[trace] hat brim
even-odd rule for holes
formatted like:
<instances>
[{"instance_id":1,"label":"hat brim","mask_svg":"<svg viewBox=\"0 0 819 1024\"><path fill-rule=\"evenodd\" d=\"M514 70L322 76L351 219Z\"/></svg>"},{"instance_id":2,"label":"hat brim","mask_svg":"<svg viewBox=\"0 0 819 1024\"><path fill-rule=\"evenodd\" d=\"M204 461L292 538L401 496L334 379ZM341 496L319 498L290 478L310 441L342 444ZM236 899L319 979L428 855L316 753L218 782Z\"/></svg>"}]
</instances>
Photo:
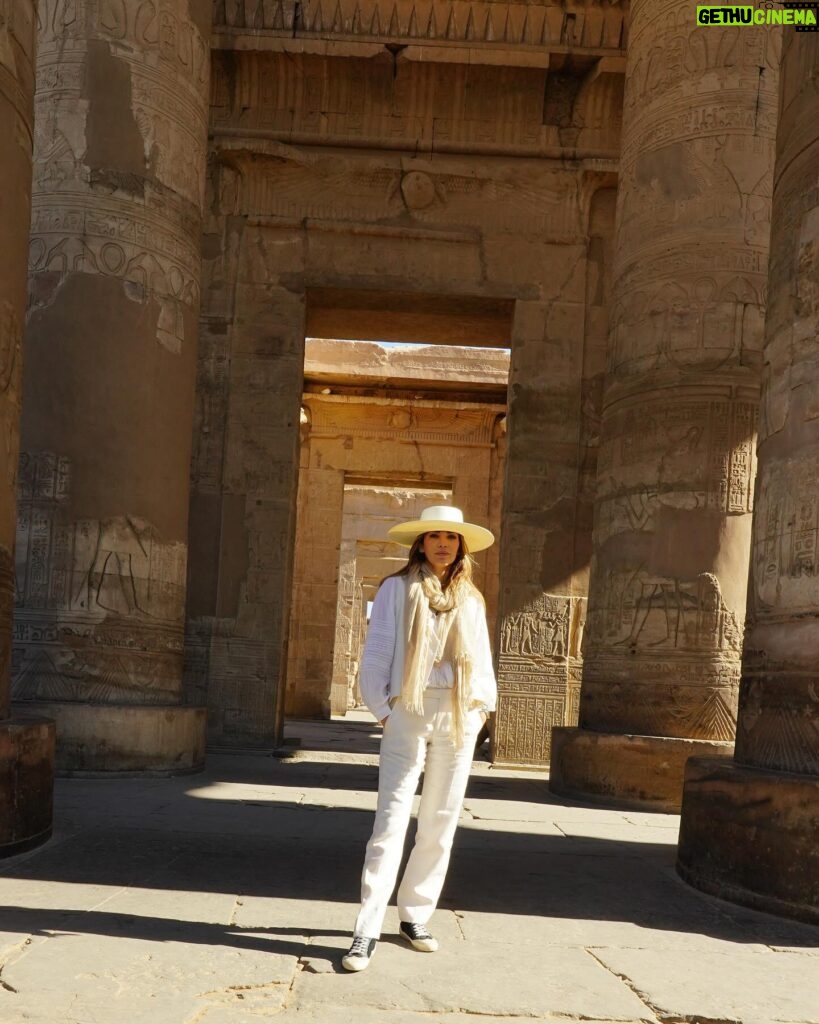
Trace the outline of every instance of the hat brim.
<instances>
[{"instance_id":1,"label":"hat brim","mask_svg":"<svg viewBox=\"0 0 819 1024\"><path fill-rule=\"evenodd\" d=\"M407 548L411 547L419 535L431 532L454 532L463 536L470 553L488 549L494 542L495 538L491 531L477 525L469 523L459 523L448 520L417 520L393 526L388 532L389 539Z\"/></svg>"}]
</instances>

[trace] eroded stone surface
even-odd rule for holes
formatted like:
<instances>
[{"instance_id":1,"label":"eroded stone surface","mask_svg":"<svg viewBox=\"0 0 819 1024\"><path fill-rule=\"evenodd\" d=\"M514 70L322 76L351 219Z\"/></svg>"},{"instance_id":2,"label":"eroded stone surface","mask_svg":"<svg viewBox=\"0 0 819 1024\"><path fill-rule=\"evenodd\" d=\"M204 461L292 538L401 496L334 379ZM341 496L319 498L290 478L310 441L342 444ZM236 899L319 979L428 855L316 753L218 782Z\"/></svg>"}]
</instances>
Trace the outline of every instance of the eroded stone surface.
<instances>
[{"instance_id":1,"label":"eroded stone surface","mask_svg":"<svg viewBox=\"0 0 819 1024\"><path fill-rule=\"evenodd\" d=\"M819 922L819 864L815 851L819 826L819 692L815 659L819 651L819 578L815 551L819 527L816 398L819 388L819 364L816 347L819 324L819 191L815 171L819 148L819 97L814 86L819 68L819 42L812 34L788 32L783 59L775 187L757 491L735 762L722 766L693 761L687 773L679 863L682 876L696 885L729 898L807 920Z\"/></svg>"},{"instance_id":2,"label":"eroded stone surface","mask_svg":"<svg viewBox=\"0 0 819 1024\"><path fill-rule=\"evenodd\" d=\"M760 367L778 63L777 36L763 27L744 33L728 29L706 35L677 3L634 2L631 11L610 334L581 702L580 725L591 731L731 742L735 726L754 474L754 432ZM717 109L722 122L718 134L713 127Z\"/></svg>"},{"instance_id":3,"label":"eroded stone surface","mask_svg":"<svg viewBox=\"0 0 819 1024\"><path fill-rule=\"evenodd\" d=\"M305 335L512 347L509 420L482 439L499 455L479 491L486 452L453 468L444 443L428 452L410 423L373 412L372 430L406 432L400 465L385 467L386 445L377 450L342 416L305 493L315 499L330 528L317 537L325 565L338 566L337 537L343 474L364 455L375 468L453 488L453 502L481 517L502 520L511 537L485 559L486 577L498 576L498 633L505 638L496 736L498 760L547 762L551 726L575 721L594 475L613 226L613 165L618 149L622 75L619 34L604 34L602 22L623 12L598 4L566 17L556 5L537 3L511 10L505 47L482 39L493 65L477 59L473 46L500 10L458 8L444 42L387 59L384 44L413 30L409 8L381 25L373 7L283 30L267 6L249 27L247 11L218 9L219 38L237 49L214 55L211 164L193 477L192 528L197 536L187 644L190 691L220 692L217 731L229 744L275 745L276 696L286 674L286 637L314 631L298 653L310 691L326 690L332 638L331 590L303 590L290 608L279 597L292 592L296 505ZM585 66L548 73L529 40L536 19L540 39L549 17L548 39L607 40ZM325 712L336 703L310 695L310 713ZM379 41L380 55L360 49L363 35ZM315 433L322 409L317 405L303 427ZM580 169L570 162L582 154L592 162ZM459 486L466 469L472 473L469 489ZM428 414L418 401L418 429Z\"/></svg>"},{"instance_id":4,"label":"eroded stone surface","mask_svg":"<svg viewBox=\"0 0 819 1024\"><path fill-rule=\"evenodd\" d=\"M48 0L40 6L29 314L27 332L19 520L16 557L18 608L16 627L15 696L22 700L173 704L180 702L187 538L190 438L193 412L209 67L209 0L163 0L158 4L89 3L78 7Z\"/></svg>"},{"instance_id":5,"label":"eroded stone surface","mask_svg":"<svg viewBox=\"0 0 819 1024\"><path fill-rule=\"evenodd\" d=\"M26 297L25 258L31 210L31 148L33 125L34 69L37 5L29 0L4 0L0 5L0 158L0 221L4 238L0 250L0 856L47 838L51 831L54 758L54 728L51 722L26 722L9 718L13 603L16 590L13 558L17 512L16 493L20 423L22 363L22 331Z\"/></svg>"}]
</instances>

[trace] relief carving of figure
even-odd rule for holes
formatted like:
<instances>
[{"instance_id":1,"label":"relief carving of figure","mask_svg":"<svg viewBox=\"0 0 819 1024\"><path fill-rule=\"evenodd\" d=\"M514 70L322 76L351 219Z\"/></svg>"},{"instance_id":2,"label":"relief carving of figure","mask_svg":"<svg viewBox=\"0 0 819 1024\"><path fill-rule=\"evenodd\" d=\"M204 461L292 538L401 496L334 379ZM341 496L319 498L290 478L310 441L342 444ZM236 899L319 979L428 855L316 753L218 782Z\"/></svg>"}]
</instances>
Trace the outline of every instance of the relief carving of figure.
<instances>
[{"instance_id":1,"label":"relief carving of figure","mask_svg":"<svg viewBox=\"0 0 819 1024\"><path fill-rule=\"evenodd\" d=\"M150 524L128 517L117 517L97 525L89 564L80 578L80 586L73 596L72 608L90 611L103 611L125 616L147 616L151 614L142 607L141 593L149 580L151 551L155 531Z\"/></svg>"},{"instance_id":2,"label":"relief carving of figure","mask_svg":"<svg viewBox=\"0 0 819 1024\"><path fill-rule=\"evenodd\" d=\"M741 630L735 614L725 606L717 577L710 573L701 573L694 579L673 578L651 575L641 568L630 574L610 573L606 618L614 617L606 625L607 632L619 632L617 624L628 627L628 633L614 641L615 646L710 650L728 650L739 653L741 646Z\"/></svg>"}]
</instances>

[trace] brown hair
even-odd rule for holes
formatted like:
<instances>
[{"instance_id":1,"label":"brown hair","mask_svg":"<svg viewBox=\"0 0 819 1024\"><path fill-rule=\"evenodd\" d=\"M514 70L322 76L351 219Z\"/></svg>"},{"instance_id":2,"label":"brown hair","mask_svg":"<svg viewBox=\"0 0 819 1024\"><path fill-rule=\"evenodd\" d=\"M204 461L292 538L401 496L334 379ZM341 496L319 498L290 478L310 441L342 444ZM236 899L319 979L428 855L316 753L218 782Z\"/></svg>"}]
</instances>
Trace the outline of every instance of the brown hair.
<instances>
[{"instance_id":1,"label":"brown hair","mask_svg":"<svg viewBox=\"0 0 819 1024\"><path fill-rule=\"evenodd\" d=\"M458 588L464 587L479 593L472 580L474 561L468 550L466 542L463 536L459 534L459 548L454 561L448 568L441 589L446 590L451 586ZM423 543L426 533L421 533L415 539L410 549L407 564L399 570L386 578L406 576L415 568L420 568L426 560L423 550Z\"/></svg>"}]
</instances>

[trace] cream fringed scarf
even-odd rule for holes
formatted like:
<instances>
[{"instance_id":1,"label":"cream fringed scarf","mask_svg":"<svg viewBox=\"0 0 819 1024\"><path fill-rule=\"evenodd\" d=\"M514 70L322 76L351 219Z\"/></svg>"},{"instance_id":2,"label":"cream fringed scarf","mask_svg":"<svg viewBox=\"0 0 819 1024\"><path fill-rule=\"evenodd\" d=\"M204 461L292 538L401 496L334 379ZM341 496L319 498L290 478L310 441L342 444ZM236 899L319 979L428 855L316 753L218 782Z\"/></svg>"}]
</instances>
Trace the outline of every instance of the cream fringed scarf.
<instances>
[{"instance_id":1,"label":"cream fringed scarf","mask_svg":"<svg viewBox=\"0 0 819 1024\"><path fill-rule=\"evenodd\" d=\"M406 611L406 646L401 701L407 709L416 714L424 714L424 693L428 677L432 644L438 653L448 646L454 675L452 691L453 721L453 740L457 749L463 745L464 720L468 707L473 664L470 653L474 648L462 610L464 599L470 590L469 585L451 586L445 593L438 579L428 565L424 564L408 573ZM429 628L429 608L440 614L436 632Z\"/></svg>"}]
</instances>

